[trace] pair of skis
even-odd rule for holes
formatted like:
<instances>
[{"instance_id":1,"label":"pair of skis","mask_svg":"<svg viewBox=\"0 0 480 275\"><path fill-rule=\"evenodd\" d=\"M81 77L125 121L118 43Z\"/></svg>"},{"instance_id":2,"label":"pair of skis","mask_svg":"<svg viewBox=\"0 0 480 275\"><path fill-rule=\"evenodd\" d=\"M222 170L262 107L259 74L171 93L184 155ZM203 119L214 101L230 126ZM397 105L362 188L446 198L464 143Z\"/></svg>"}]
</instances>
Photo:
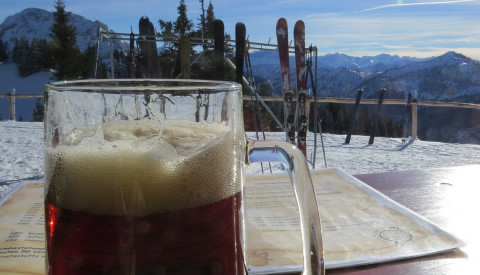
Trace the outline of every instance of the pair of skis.
<instances>
[{"instance_id":1,"label":"pair of skis","mask_svg":"<svg viewBox=\"0 0 480 275\"><path fill-rule=\"evenodd\" d=\"M305 26L302 20L297 21L294 27L294 36L297 89L296 93L291 89L289 58L288 26L285 18L280 18L277 23L276 30L280 62L282 89L284 100L284 125L286 136L286 141L296 145L303 153L306 157L306 139L308 124L307 119L306 98L306 79L305 56ZM297 99L296 104L293 103L295 95ZM295 136L297 132L297 140L295 143Z\"/></svg>"}]
</instances>

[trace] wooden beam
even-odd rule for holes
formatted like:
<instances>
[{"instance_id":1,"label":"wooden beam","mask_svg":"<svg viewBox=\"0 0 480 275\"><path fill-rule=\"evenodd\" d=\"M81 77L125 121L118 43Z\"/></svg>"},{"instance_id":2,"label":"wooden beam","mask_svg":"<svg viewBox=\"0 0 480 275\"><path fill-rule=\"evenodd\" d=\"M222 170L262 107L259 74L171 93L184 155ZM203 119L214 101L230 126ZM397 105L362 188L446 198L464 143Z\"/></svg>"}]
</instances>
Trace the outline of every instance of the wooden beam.
<instances>
[{"instance_id":1,"label":"wooden beam","mask_svg":"<svg viewBox=\"0 0 480 275\"><path fill-rule=\"evenodd\" d=\"M180 63L182 78L185 79L190 79L190 39L187 37L182 36L180 39Z\"/></svg>"},{"instance_id":2,"label":"wooden beam","mask_svg":"<svg viewBox=\"0 0 480 275\"><path fill-rule=\"evenodd\" d=\"M480 109L480 104L465 103L457 102L446 102L424 101L417 101L417 105L420 106L448 107L468 108L473 109ZM356 103L354 98L344 98L322 97L317 98L317 102L329 103L352 104ZM408 101L401 99L385 99L383 102L384 105L406 105ZM283 97L270 97L262 96L262 101L283 101ZM378 99L362 99L361 104L367 104L374 105L378 103ZM250 95L244 95L242 100L250 100ZM308 99L313 99L309 95Z\"/></svg>"}]
</instances>

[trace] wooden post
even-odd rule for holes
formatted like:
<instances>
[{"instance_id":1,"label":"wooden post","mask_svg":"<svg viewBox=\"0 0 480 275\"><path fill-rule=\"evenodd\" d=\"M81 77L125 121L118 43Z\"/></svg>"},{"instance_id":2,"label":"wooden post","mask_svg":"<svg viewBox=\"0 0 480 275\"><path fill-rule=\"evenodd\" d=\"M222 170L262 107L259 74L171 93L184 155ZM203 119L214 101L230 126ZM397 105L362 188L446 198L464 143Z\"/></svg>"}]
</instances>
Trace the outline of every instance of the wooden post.
<instances>
[{"instance_id":1,"label":"wooden post","mask_svg":"<svg viewBox=\"0 0 480 275\"><path fill-rule=\"evenodd\" d=\"M179 46L180 52L180 68L183 80L184 79L190 79L190 39L187 37L183 37L183 35L180 39L180 48Z\"/></svg>"},{"instance_id":2,"label":"wooden post","mask_svg":"<svg viewBox=\"0 0 480 275\"><path fill-rule=\"evenodd\" d=\"M10 120L16 121L15 120L15 89L13 89L13 92L9 94L9 102Z\"/></svg>"},{"instance_id":3,"label":"wooden post","mask_svg":"<svg viewBox=\"0 0 480 275\"><path fill-rule=\"evenodd\" d=\"M412 138L417 138L417 111L418 103L417 99L413 99L412 102Z\"/></svg>"}]
</instances>

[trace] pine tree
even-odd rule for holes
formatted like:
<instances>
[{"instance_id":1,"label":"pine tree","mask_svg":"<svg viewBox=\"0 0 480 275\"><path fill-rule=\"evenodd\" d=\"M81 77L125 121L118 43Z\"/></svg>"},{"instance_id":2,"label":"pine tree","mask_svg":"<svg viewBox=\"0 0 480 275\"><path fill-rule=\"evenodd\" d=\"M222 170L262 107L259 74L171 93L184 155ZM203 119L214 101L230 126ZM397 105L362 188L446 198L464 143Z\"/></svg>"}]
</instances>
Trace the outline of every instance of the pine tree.
<instances>
[{"instance_id":1,"label":"pine tree","mask_svg":"<svg viewBox=\"0 0 480 275\"><path fill-rule=\"evenodd\" d=\"M9 57L8 55L7 44L1 40L0 41L0 63L5 62L7 62Z\"/></svg>"},{"instance_id":2,"label":"pine tree","mask_svg":"<svg viewBox=\"0 0 480 275\"><path fill-rule=\"evenodd\" d=\"M213 26L215 18L214 14L214 10L212 2L210 0L208 6L206 10L205 7L204 0L199 0L201 7L202 12L199 19L199 25L198 25L200 29L197 31L199 32L198 36L202 38L213 38ZM205 51L208 47L209 46L205 45L204 44L203 48Z\"/></svg>"},{"instance_id":3,"label":"pine tree","mask_svg":"<svg viewBox=\"0 0 480 275\"><path fill-rule=\"evenodd\" d=\"M37 71L50 69L53 65L53 60L46 39L42 39L34 38L31 43L31 46L33 54L33 61L37 70Z\"/></svg>"},{"instance_id":4,"label":"pine tree","mask_svg":"<svg viewBox=\"0 0 480 275\"><path fill-rule=\"evenodd\" d=\"M14 47L12 51L12 57L13 61L17 64L25 62L25 54L29 49L29 43L26 37L22 35L22 37L15 39L15 43Z\"/></svg>"},{"instance_id":5,"label":"pine tree","mask_svg":"<svg viewBox=\"0 0 480 275\"><path fill-rule=\"evenodd\" d=\"M16 63L18 72L21 77L25 77L34 73L37 69L34 63L34 54L30 45L27 38L24 36L19 39L15 39L15 45L12 52L13 60Z\"/></svg>"},{"instance_id":6,"label":"pine tree","mask_svg":"<svg viewBox=\"0 0 480 275\"><path fill-rule=\"evenodd\" d=\"M32 119L33 122L39 122L43 121L44 113L44 107L40 98L37 98L35 106L35 109L33 110Z\"/></svg>"},{"instance_id":7,"label":"pine tree","mask_svg":"<svg viewBox=\"0 0 480 275\"><path fill-rule=\"evenodd\" d=\"M201 30L201 35L199 35L203 38L207 36L205 36L206 28L206 12L204 4L204 0L199 0L200 4L201 4L201 8L202 12L199 19L200 21L199 26ZM205 45L204 48L205 50Z\"/></svg>"},{"instance_id":8,"label":"pine tree","mask_svg":"<svg viewBox=\"0 0 480 275\"><path fill-rule=\"evenodd\" d=\"M56 10L53 14L54 18L54 22L50 30L51 31L50 36L52 39L52 55L55 63L54 68L55 70L54 75L57 80L77 78L81 75L81 71L79 67L79 60L81 60L81 53L77 45L76 40L75 28L69 24L69 17L72 12L66 12L63 0L57 0L55 6Z\"/></svg>"},{"instance_id":9,"label":"pine tree","mask_svg":"<svg viewBox=\"0 0 480 275\"><path fill-rule=\"evenodd\" d=\"M194 25L191 20L188 19L187 14L187 7L184 0L181 0L177 8L178 16L175 22L160 20L158 21L160 26L160 35L166 37L174 37L178 39L183 36L189 36L195 33L193 30ZM161 61L160 66L164 76L174 77L176 68L178 71L178 52L177 45L171 42L166 42L163 48L159 54L159 57Z\"/></svg>"},{"instance_id":10,"label":"pine tree","mask_svg":"<svg viewBox=\"0 0 480 275\"><path fill-rule=\"evenodd\" d=\"M206 19L205 37L213 37L214 23L215 20L214 9L212 2L210 1L207 11Z\"/></svg>"},{"instance_id":11,"label":"pine tree","mask_svg":"<svg viewBox=\"0 0 480 275\"><path fill-rule=\"evenodd\" d=\"M165 77L173 77L173 72L175 64L177 53L177 49L175 44L171 42L165 42L164 45L159 54L160 61L160 68L162 72ZM164 37L176 37L175 30L174 32L173 22L169 21L165 21L160 19L159 21L160 29L160 35Z\"/></svg>"},{"instance_id":12,"label":"pine tree","mask_svg":"<svg viewBox=\"0 0 480 275\"><path fill-rule=\"evenodd\" d=\"M93 78L93 74L95 62L95 47L90 45L91 46L88 46L84 53L80 55L80 60L78 60L79 64L78 67L78 71L80 75L80 77L85 79L88 78Z\"/></svg>"},{"instance_id":13,"label":"pine tree","mask_svg":"<svg viewBox=\"0 0 480 275\"><path fill-rule=\"evenodd\" d=\"M187 14L187 7L185 3L185 0L181 0L179 5L177 9L179 15L176 20L174 24L174 29L177 34L181 37L181 36L185 36L191 33L193 28L193 24L191 20L188 19Z\"/></svg>"}]
</instances>

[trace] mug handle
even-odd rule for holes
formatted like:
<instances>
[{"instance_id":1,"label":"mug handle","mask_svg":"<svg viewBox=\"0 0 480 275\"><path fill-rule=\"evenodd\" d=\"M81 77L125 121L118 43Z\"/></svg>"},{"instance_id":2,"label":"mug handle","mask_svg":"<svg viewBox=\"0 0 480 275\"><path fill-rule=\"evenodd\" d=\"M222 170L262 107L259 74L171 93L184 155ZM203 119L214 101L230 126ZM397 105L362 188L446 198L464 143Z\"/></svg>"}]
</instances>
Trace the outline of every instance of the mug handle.
<instances>
[{"instance_id":1,"label":"mug handle","mask_svg":"<svg viewBox=\"0 0 480 275\"><path fill-rule=\"evenodd\" d=\"M299 210L301 227L303 254L303 261L304 269L301 275L325 274L323 248L320 219L319 215L317 202L314 189L307 162L302 152L295 146L287 142L271 140L257 140L249 139L247 145L247 164L255 162L281 162L288 168L288 172L292 183Z\"/></svg>"}]
</instances>

